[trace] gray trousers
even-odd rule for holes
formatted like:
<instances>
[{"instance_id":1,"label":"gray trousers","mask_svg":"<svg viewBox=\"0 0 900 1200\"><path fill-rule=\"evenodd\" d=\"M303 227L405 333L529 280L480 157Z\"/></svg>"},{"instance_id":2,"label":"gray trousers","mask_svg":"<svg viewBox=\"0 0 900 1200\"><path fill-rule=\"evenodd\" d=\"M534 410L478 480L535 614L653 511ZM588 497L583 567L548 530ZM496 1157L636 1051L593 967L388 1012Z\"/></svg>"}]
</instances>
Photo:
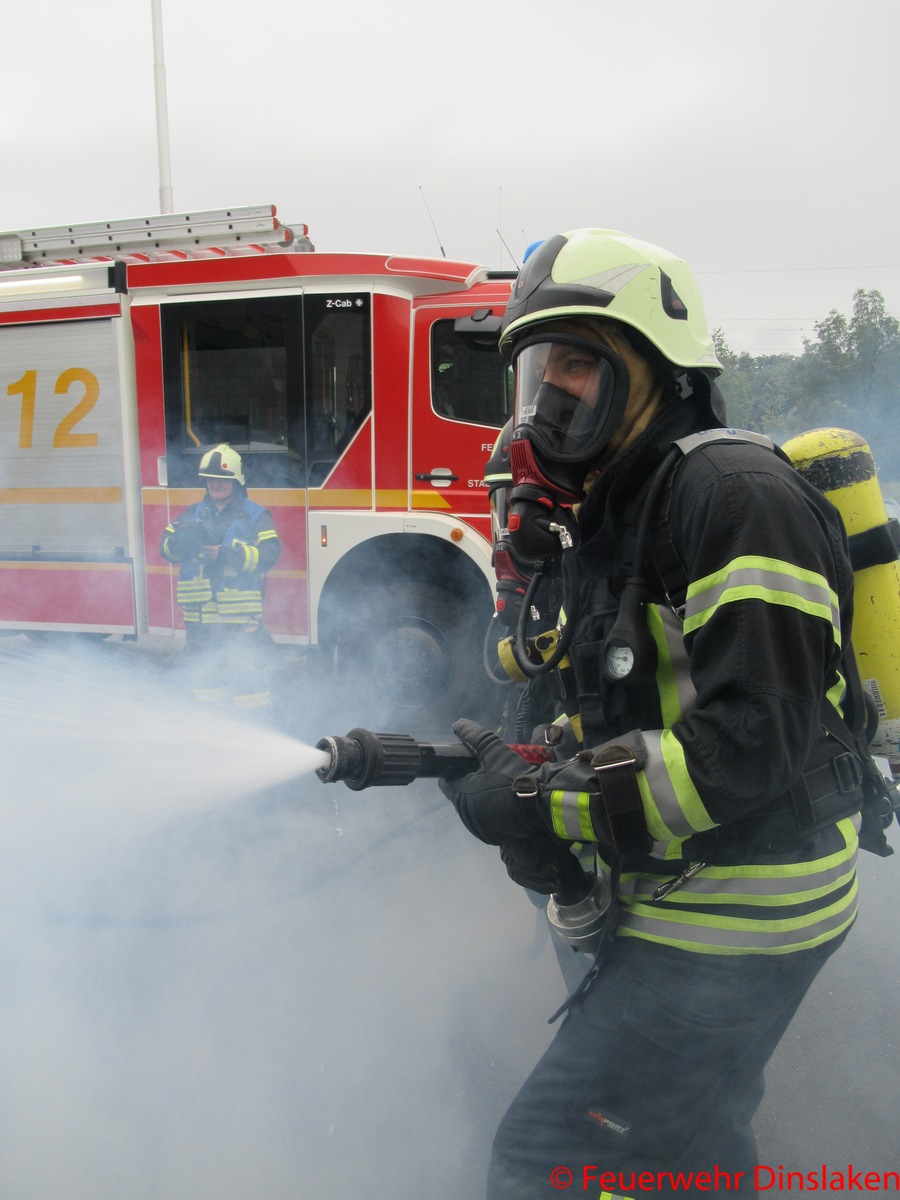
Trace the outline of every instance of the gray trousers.
<instances>
[{"instance_id":1,"label":"gray trousers","mask_svg":"<svg viewBox=\"0 0 900 1200\"><path fill-rule=\"evenodd\" d=\"M564 1194L598 1197L602 1191L634 1197L732 1195L755 1196L754 1169L758 1161L751 1121L763 1096L763 1070L820 968L843 940L843 935L816 948L782 955L699 955L632 938L618 938L609 947L599 976L567 1013L557 1035L511 1105L496 1134L488 1179L487 1200L532 1200ZM669 1181L668 1172L717 1172L718 1192L710 1190L703 1178L695 1191L687 1180ZM636 1181L642 1171L664 1179Z\"/></svg>"}]
</instances>

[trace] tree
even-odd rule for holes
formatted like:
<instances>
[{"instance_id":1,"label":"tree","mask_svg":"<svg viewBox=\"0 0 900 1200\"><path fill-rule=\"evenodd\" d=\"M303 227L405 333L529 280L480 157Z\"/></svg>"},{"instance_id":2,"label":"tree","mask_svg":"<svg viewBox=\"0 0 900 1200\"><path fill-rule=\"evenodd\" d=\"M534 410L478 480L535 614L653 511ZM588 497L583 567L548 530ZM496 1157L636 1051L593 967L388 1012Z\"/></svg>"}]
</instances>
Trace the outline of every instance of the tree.
<instances>
[{"instance_id":1,"label":"tree","mask_svg":"<svg viewBox=\"0 0 900 1200\"><path fill-rule=\"evenodd\" d=\"M804 339L804 351L798 363L798 381L805 411L816 413L819 425L840 425L860 433L877 451L880 474L890 480L900 480L900 445L884 437L887 420L895 419L900 361L900 322L886 311L884 297L876 290L859 289L854 293L851 319L833 310L825 319L814 324L815 340Z\"/></svg>"},{"instance_id":2,"label":"tree","mask_svg":"<svg viewBox=\"0 0 900 1200\"><path fill-rule=\"evenodd\" d=\"M810 428L836 426L851 429L866 439L874 450L883 488L900 495L900 438L885 437L885 433L892 430L900 409L900 322L887 312L882 294L875 290L857 289L850 318L834 309L824 318L814 323L814 337L804 339L802 355L753 355L732 351L721 328L714 330L711 338L724 371L719 382L726 400L729 421L734 425L758 430L782 441Z\"/></svg>"}]
</instances>

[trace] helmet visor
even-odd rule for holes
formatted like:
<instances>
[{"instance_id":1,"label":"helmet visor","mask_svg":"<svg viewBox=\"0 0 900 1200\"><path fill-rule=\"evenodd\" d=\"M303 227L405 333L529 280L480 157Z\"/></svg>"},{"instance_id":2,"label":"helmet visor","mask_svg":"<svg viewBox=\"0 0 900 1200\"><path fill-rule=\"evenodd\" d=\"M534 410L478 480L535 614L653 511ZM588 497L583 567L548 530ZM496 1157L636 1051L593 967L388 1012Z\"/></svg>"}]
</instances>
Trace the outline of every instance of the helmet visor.
<instances>
[{"instance_id":1,"label":"helmet visor","mask_svg":"<svg viewBox=\"0 0 900 1200\"><path fill-rule=\"evenodd\" d=\"M519 437L524 433L549 460L559 462L587 462L597 455L607 443L621 420L628 394L628 375L624 363L610 349L578 336L558 334L550 340L526 339L517 351L513 360L515 371L515 424Z\"/></svg>"}]
</instances>

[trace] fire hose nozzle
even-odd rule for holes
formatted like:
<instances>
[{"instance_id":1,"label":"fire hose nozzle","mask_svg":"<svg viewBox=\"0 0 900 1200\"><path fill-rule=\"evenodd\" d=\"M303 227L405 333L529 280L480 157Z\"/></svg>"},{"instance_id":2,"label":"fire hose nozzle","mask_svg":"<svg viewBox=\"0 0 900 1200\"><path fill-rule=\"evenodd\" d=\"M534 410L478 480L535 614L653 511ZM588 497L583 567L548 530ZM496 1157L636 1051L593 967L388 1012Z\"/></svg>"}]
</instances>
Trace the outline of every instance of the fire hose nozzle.
<instances>
[{"instance_id":1,"label":"fire hose nozzle","mask_svg":"<svg viewBox=\"0 0 900 1200\"><path fill-rule=\"evenodd\" d=\"M322 782L342 781L353 790L362 790L371 786L405 786L417 778L453 777L466 774L475 768L475 759L470 750L460 742L440 744L417 741L409 734L377 733L361 728L349 730L347 736L324 736L315 746L328 756L328 762L315 772ZM536 763L555 760L551 747L530 745L510 746L525 762Z\"/></svg>"},{"instance_id":2,"label":"fire hose nozzle","mask_svg":"<svg viewBox=\"0 0 900 1200\"><path fill-rule=\"evenodd\" d=\"M466 774L476 767L476 758L462 742L439 744L420 742L406 734L382 733L356 728L343 737L326 735L316 743L316 749L327 755L327 762L316 771L318 778L325 783L342 781L353 790L362 790L371 786L404 786L421 777L452 777ZM578 949L589 950L596 944L609 903L609 884L604 895L602 881L584 871L576 857L560 845L556 847L560 870L559 892L552 897L548 916L563 937ZM553 748L546 745L523 744L509 746L527 763L535 765L556 759Z\"/></svg>"}]
</instances>

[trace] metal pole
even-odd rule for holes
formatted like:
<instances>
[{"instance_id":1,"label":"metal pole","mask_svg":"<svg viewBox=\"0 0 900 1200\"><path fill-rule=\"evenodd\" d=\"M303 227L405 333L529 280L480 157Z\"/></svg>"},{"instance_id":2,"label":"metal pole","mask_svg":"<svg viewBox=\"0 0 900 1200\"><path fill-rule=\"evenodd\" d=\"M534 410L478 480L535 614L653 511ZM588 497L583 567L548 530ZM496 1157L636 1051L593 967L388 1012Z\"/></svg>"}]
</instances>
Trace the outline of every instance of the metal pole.
<instances>
[{"instance_id":1,"label":"metal pole","mask_svg":"<svg viewBox=\"0 0 900 1200\"><path fill-rule=\"evenodd\" d=\"M160 210L161 214L174 212L169 142L166 83L161 10L161 0L151 0L153 33L154 77L158 153Z\"/></svg>"}]
</instances>

